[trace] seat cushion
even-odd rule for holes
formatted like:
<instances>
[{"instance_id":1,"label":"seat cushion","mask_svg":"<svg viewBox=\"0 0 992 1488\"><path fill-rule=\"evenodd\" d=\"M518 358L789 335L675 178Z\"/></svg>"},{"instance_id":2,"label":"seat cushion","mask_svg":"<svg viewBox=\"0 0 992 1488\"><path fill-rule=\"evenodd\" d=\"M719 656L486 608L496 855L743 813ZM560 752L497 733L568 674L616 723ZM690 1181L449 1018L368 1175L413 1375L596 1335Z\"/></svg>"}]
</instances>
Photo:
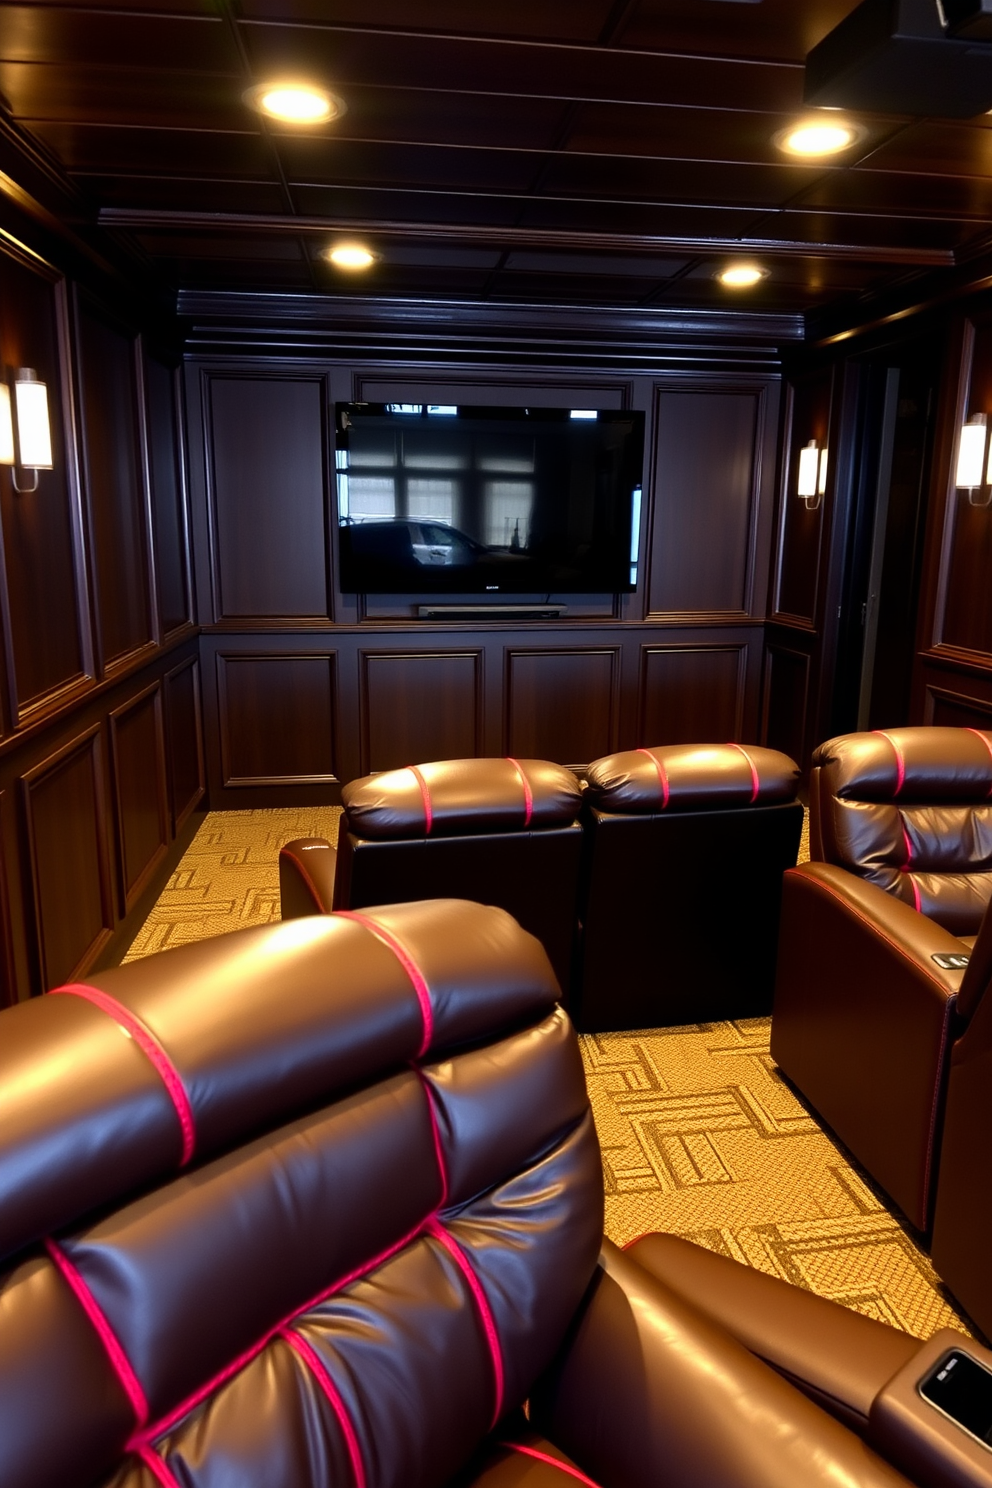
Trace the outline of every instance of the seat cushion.
<instances>
[{"instance_id":1,"label":"seat cushion","mask_svg":"<svg viewBox=\"0 0 992 1488\"><path fill-rule=\"evenodd\" d=\"M844 867L908 903L956 935L975 935L992 894L992 735L973 729L917 727L845 735L822 744L814 753L810 793L812 855Z\"/></svg>"},{"instance_id":2,"label":"seat cushion","mask_svg":"<svg viewBox=\"0 0 992 1488\"><path fill-rule=\"evenodd\" d=\"M602 811L623 814L717 810L769 805L795 800L799 782L799 766L781 752L750 745L725 744L717 745L677 745L646 748L606 756L594 762L587 771L587 801Z\"/></svg>"},{"instance_id":3,"label":"seat cushion","mask_svg":"<svg viewBox=\"0 0 992 1488\"><path fill-rule=\"evenodd\" d=\"M566 826L576 818L581 802L581 788L577 777L565 767L544 760L479 758L433 762L367 776L349 783L341 792L345 813L342 829L369 840L518 831Z\"/></svg>"}]
</instances>

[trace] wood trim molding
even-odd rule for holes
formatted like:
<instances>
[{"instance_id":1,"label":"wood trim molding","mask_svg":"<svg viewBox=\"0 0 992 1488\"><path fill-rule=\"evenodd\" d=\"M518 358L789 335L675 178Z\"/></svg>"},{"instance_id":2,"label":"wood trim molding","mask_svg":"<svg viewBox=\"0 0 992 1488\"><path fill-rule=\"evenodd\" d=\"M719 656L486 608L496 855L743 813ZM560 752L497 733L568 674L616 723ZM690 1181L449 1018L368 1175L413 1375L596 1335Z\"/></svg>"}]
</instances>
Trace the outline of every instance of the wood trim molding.
<instances>
[{"instance_id":1,"label":"wood trim molding","mask_svg":"<svg viewBox=\"0 0 992 1488\"><path fill-rule=\"evenodd\" d=\"M111 761L111 776L114 801L114 821L116 832L118 883L122 918L131 909L157 871L168 850L170 836L165 751L162 682L158 679L108 714ZM120 788L121 747L119 741L119 731L122 721L150 698L154 699L155 739L156 808L158 813L160 844L129 888L127 881L124 814Z\"/></svg>"},{"instance_id":2,"label":"wood trim molding","mask_svg":"<svg viewBox=\"0 0 992 1488\"><path fill-rule=\"evenodd\" d=\"M198 772L198 786L187 802L177 809L173 800L170 806L173 836L178 836L192 812L196 810L206 793L206 774L202 699L199 655L195 654L176 667L165 672L162 679L166 736L168 741L171 729L169 691L169 683L187 670L192 670L193 699L195 726L195 738Z\"/></svg>"}]
</instances>

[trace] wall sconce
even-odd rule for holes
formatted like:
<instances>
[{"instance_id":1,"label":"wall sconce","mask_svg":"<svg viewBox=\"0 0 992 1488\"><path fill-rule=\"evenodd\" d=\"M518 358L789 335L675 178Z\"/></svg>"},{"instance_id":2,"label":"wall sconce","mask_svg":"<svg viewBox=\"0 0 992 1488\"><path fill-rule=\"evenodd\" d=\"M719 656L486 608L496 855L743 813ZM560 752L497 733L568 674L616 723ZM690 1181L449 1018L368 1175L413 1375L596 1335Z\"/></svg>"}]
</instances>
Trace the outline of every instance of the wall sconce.
<instances>
[{"instance_id":1,"label":"wall sconce","mask_svg":"<svg viewBox=\"0 0 992 1488\"><path fill-rule=\"evenodd\" d=\"M814 509L819 506L825 492L826 486L828 451L826 447L820 450L815 439L811 439L805 447L800 450L797 493L808 509Z\"/></svg>"},{"instance_id":2,"label":"wall sconce","mask_svg":"<svg viewBox=\"0 0 992 1488\"><path fill-rule=\"evenodd\" d=\"M967 490L969 503L978 507L988 506L992 500L992 452L990 452L988 470L985 462L987 435L987 414L979 413L971 416L960 431L955 484L957 488Z\"/></svg>"},{"instance_id":3,"label":"wall sconce","mask_svg":"<svg viewBox=\"0 0 992 1488\"><path fill-rule=\"evenodd\" d=\"M14 489L22 493L34 492L39 487L38 470L53 468L51 432L46 384L38 379L33 368L19 368L15 370L12 401L10 385L0 381L0 464L11 466ZM32 472L34 481L22 485L17 472Z\"/></svg>"}]
</instances>

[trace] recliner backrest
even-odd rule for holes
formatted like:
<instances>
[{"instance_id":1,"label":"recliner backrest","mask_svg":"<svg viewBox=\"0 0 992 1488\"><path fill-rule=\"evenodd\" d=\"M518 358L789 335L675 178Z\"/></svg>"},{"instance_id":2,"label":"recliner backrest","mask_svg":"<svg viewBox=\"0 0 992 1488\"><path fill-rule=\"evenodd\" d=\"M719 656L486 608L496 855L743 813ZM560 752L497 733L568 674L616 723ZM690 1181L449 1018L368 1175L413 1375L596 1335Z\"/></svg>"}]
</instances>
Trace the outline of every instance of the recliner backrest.
<instances>
[{"instance_id":1,"label":"recliner backrest","mask_svg":"<svg viewBox=\"0 0 992 1488\"><path fill-rule=\"evenodd\" d=\"M975 935L992 894L992 734L974 729L918 726L844 735L820 745L814 753L810 784L811 857L838 864L903 900L957 935Z\"/></svg>"},{"instance_id":2,"label":"recliner backrest","mask_svg":"<svg viewBox=\"0 0 992 1488\"><path fill-rule=\"evenodd\" d=\"M602 1236L602 1170L578 1049L542 948L501 910L454 901L398 905L250 930L148 959L0 1013L0 1466L3 1488L152 1488L237 1482L240 1488L316 1488L332 1484L403 1488L447 1482L503 1411L519 1405L552 1356L592 1276Z\"/></svg>"},{"instance_id":3,"label":"recliner backrest","mask_svg":"<svg viewBox=\"0 0 992 1488\"><path fill-rule=\"evenodd\" d=\"M575 774L558 764L534 759L477 758L433 762L364 777L345 785L334 887L335 909L411 899L459 895L502 906L543 942L562 988L568 988L571 973L582 837L580 824L581 788Z\"/></svg>"}]
</instances>

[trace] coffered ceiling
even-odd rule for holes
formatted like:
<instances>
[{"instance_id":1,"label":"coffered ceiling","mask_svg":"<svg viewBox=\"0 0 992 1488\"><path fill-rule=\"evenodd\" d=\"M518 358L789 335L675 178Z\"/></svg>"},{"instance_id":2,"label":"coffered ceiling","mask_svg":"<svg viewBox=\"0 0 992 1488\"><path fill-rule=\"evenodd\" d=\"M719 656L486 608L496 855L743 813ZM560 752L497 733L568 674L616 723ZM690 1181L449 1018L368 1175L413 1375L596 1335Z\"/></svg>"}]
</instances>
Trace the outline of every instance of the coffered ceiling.
<instances>
[{"instance_id":1,"label":"coffered ceiling","mask_svg":"<svg viewBox=\"0 0 992 1488\"><path fill-rule=\"evenodd\" d=\"M0 5L0 106L72 182L80 217L140 256L163 283L174 288L258 290L570 303L801 311L861 295L952 264L977 251L992 229L992 116L963 122L863 114L866 138L832 163L790 160L774 144L776 132L802 116L803 56L853 8L852 0L367 0L120 0L112 6L63 1ZM250 84L285 77L311 79L342 95L348 112L335 122L298 128L266 121L242 100ZM333 269L321 255L341 237L361 238L380 258L363 277ZM713 278L726 263L746 256L770 271L756 288L734 294Z\"/></svg>"}]
</instances>

